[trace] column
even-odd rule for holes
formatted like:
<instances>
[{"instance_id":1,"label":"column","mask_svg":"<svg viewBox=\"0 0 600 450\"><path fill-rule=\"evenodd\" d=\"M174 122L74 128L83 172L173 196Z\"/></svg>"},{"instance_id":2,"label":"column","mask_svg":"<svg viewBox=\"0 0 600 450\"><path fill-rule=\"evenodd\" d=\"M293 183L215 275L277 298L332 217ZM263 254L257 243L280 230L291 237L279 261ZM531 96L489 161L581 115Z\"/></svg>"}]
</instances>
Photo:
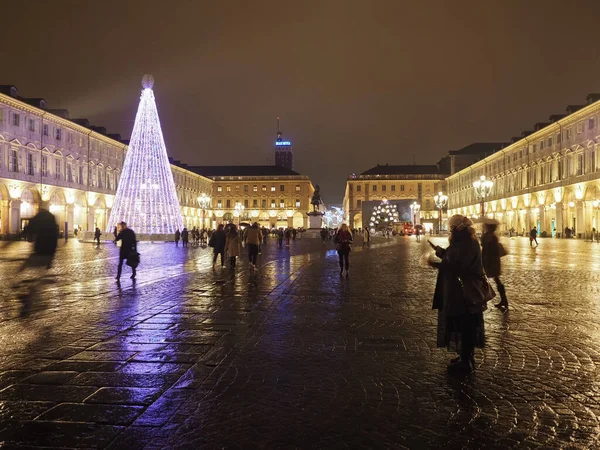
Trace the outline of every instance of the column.
<instances>
[{"instance_id":1,"label":"column","mask_svg":"<svg viewBox=\"0 0 600 450\"><path fill-rule=\"evenodd\" d=\"M95 208L93 207L88 207L87 210L87 231L94 231L95 229L94 225L95 223Z\"/></svg>"},{"instance_id":2,"label":"column","mask_svg":"<svg viewBox=\"0 0 600 450\"><path fill-rule=\"evenodd\" d=\"M10 204L10 200L1 200L0 203L1 210L0 211L0 219L1 223L0 228L0 234L9 234L9 220L10 212L9 214Z\"/></svg>"},{"instance_id":3,"label":"column","mask_svg":"<svg viewBox=\"0 0 600 450\"><path fill-rule=\"evenodd\" d=\"M584 202L580 200L576 202L575 212L576 220L576 237L579 237L580 234L582 238L585 238L585 234L587 230L587 225L585 221L584 208Z\"/></svg>"},{"instance_id":4,"label":"column","mask_svg":"<svg viewBox=\"0 0 600 450\"><path fill-rule=\"evenodd\" d=\"M540 224L540 230L541 232L546 231L548 237L551 237L552 233L550 227L547 227L545 222L546 218L546 213L544 204L539 206L539 211L538 215Z\"/></svg>"},{"instance_id":5,"label":"column","mask_svg":"<svg viewBox=\"0 0 600 450\"><path fill-rule=\"evenodd\" d=\"M9 234L19 234L21 230L20 227L21 223L20 216L20 209L21 201L18 199L14 199L10 201L9 211L8 218L9 216L8 225Z\"/></svg>"},{"instance_id":6,"label":"column","mask_svg":"<svg viewBox=\"0 0 600 450\"><path fill-rule=\"evenodd\" d=\"M65 208L65 214L67 225L68 223L67 228L69 235L73 234L75 220L74 222L74 205L70 204L67 204Z\"/></svg>"},{"instance_id":7,"label":"column","mask_svg":"<svg viewBox=\"0 0 600 450\"><path fill-rule=\"evenodd\" d=\"M563 203L561 202L556 202L556 229L557 235L562 236L560 237L565 237L565 231L564 231L566 226L564 223L564 218Z\"/></svg>"}]
</instances>

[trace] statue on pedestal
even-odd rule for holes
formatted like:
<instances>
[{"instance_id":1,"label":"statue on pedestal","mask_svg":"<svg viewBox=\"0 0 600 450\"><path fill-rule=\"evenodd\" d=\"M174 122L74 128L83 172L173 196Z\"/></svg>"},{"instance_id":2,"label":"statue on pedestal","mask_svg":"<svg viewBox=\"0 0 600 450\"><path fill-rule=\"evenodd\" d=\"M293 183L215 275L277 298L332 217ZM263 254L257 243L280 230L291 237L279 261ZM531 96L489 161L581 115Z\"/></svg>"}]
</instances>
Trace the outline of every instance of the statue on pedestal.
<instances>
[{"instance_id":1,"label":"statue on pedestal","mask_svg":"<svg viewBox=\"0 0 600 450\"><path fill-rule=\"evenodd\" d=\"M319 209L320 205L324 203L320 194L320 188L318 184L317 186L316 184L314 193L311 199L311 204L313 208L312 214L317 214L322 215L322 214Z\"/></svg>"}]
</instances>

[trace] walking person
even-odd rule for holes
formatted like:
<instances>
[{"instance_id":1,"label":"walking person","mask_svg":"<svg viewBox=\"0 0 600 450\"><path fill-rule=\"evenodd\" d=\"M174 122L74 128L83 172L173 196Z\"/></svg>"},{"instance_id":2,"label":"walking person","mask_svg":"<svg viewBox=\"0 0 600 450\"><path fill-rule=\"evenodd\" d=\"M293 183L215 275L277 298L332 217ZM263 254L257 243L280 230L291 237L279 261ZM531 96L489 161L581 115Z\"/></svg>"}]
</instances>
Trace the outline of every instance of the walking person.
<instances>
[{"instance_id":1,"label":"walking person","mask_svg":"<svg viewBox=\"0 0 600 450\"><path fill-rule=\"evenodd\" d=\"M186 247L188 246L189 238L189 232L186 227L184 227L181 233L181 235L182 247Z\"/></svg>"},{"instance_id":2,"label":"walking person","mask_svg":"<svg viewBox=\"0 0 600 450\"><path fill-rule=\"evenodd\" d=\"M277 235L279 249L283 247L283 241L284 233L282 229L281 228L277 230Z\"/></svg>"},{"instance_id":3,"label":"walking person","mask_svg":"<svg viewBox=\"0 0 600 450\"><path fill-rule=\"evenodd\" d=\"M113 242L116 244L117 241L116 241L118 234L118 228L119 227L115 226L113 232L114 238Z\"/></svg>"},{"instance_id":4,"label":"walking person","mask_svg":"<svg viewBox=\"0 0 600 450\"><path fill-rule=\"evenodd\" d=\"M257 270L257 257L259 253L259 248L262 241L262 233L256 222L248 228L247 228L245 232L246 236L246 241L248 249L249 260L250 266L252 270Z\"/></svg>"},{"instance_id":5,"label":"walking person","mask_svg":"<svg viewBox=\"0 0 600 450\"><path fill-rule=\"evenodd\" d=\"M178 228L175 232L174 236L174 240L176 245L177 248L180 240L181 234L181 233L179 229Z\"/></svg>"},{"instance_id":6,"label":"walking person","mask_svg":"<svg viewBox=\"0 0 600 450\"><path fill-rule=\"evenodd\" d=\"M225 249L228 259L229 257L230 269L236 269L236 261L237 257L241 255L241 239L236 226L234 224L230 224L229 232L226 235Z\"/></svg>"},{"instance_id":7,"label":"walking person","mask_svg":"<svg viewBox=\"0 0 600 450\"><path fill-rule=\"evenodd\" d=\"M485 346L483 312L487 307L486 303L490 296L489 291L485 293L484 288L489 286L483 270L480 246L470 219L461 215L455 215L448 220L449 236L449 246L445 249L431 244L441 261L428 260L429 265L439 269L433 302L433 309L438 309L437 346L455 350L459 356L451 360L448 366L449 370L471 371L475 369L474 348Z\"/></svg>"},{"instance_id":8,"label":"walking person","mask_svg":"<svg viewBox=\"0 0 600 450\"><path fill-rule=\"evenodd\" d=\"M132 271L131 279L135 279L136 275L136 270L137 264L134 257L137 255L137 244L135 232L128 228L126 222L120 222L121 229L115 241L121 241L118 269L116 280L119 281L121 276L123 263L124 260L128 260L128 265L131 265Z\"/></svg>"},{"instance_id":9,"label":"walking person","mask_svg":"<svg viewBox=\"0 0 600 450\"><path fill-rule=\"evenodd\" d=\"M368 247L370 247L370 233L368 229L368 228L365 227L362 232L363 236L363 248Z\"/></svg>"},{"instance_id":10,"label":"walking person","mask_svg":"<svg viewBox=\"0 0 600 450\"><path fill-rule=\"evenodd\" d=\"M418 242L422 241L421 240L420 235L421 235L421 231L420 228L417 227L415 230L416 240Z\"/></svg>"},{"instance_id":11,"label":"walking person","mask_svg":"<svg viewBox=\"0 0 600 450\"><path fill-rule=\"evenodd\" d=\"M352 235L348 229L347 225L343 222L335 236L334 241L336 245L336 249L338 253L340 269L340 275L348 277L349 275L349 256L351 249L351 245L353 241Z\"/></svg>"},{"instance_id":12,"label":"walking person","mask_svg":"<svg viewBox=\"0 0 600 450\"><path fill-rule=\"evenodd\" d=\"M493 279L497 287L501 301L494 307L502 309L508 309L508 303L504 286L500 279L501 269L501 257L505 256L507 253L503 246L499 241L498 237L495 233L499 222L493 219L483 219L484 229L481 237L482 255L482 261L484 270L487 277Z\"/></svg>"},{"instance_id":13,"label":"walking person","mask_svg":"<svg viewBox=\"0 0 600 450\"><path fill-rule=\"evenodd\" d=\"M530 244L531 248L533 245L534 240L537 248L538 244L539 246L537 239L537 228L534 227L530 232L529 239L530 237Z\"/></svg>"},{"instance_id":14,"label":"walking person","mask_svg":"<svg viewBox=\"0 0 600 450\"><path fill-rule=\"evenodd\" d=\"M96 242L98 247L100 244L100 238L102 234L101 230L97 227L96 228L94 234L94 239Z\"/></svg>"},{"instance_id":15,"label":"walking person","mask_svg":"<svg viewBox=\"0 0 600 450\"><path fill-rule=\"evenodd\" d=\"M225 267L224 261L224 257L226 241L226 236L223 224L219 224L216 231L214 231L211 235L208 245L213 248L213 269L217 261L219 254L221 258L221 267Z\"/></svg>"}]
</instances>

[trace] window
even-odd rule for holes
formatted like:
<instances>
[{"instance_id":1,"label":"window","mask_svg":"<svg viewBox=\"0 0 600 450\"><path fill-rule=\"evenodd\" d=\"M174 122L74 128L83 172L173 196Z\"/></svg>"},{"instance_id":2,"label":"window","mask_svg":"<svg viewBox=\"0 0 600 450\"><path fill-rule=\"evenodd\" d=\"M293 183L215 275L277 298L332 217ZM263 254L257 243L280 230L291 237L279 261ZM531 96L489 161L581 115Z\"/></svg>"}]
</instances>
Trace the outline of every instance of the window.
<instances>
[{"instance_id":1,"label":"window","mask_svg":"<svg viewBox=\"0 0 600 450\"><path fill-rule=\"evenodd\" d=\"M284 192L285 191L285 187L284 185L280 185L280 192Z\"/></svg>"},{"instance_id":2,"label":"window","mask_svg":"<svg viewBox=\"0 0 600 450\"><path fill-rule=\"evenodd\" d=\"M283 199L281 201L280 199L279 206L280 208L284 208L285 207L285 203Z\"/></svg>"},{"instance_id":3,"label":"window","mask_svg":"<svg viewBox=\"0 0 600 450\"><path fill-rule=\"evenodd\" d=\"M540 150L543 150L545 146L545 143L543 139L541 142L540 140Z\"/></svg>"},{"instance_id":4,"label":"window","mask_svg":"<svg viewBox=\"0 0 600 450\"><path fill-rule=\"evenodd\" d=\"M72 165L72 163L71 162L67 162L67 167L66 165L67 171L67 181L69 182L73 182Z\"/></svg>"},{"instance_id":5,"label":"window","mask_svg":"<svg viewBox=\"0 0 600 450\"><path fill-rule=\"evenodd\" d=\"M273 198L270 203L271 207L271 208L275 208L276 204L276 202Z\"/></svg>"},{"instance_id":6,"label":"window","mask_svg":"<svg viewBox=\"0 0 600 450\"><path fill-rule=\"evenodd\" d=\"M584 165L584 158L582 153L581 153L577 155L577 175L583 175Z\"/></svg>"},{"instance_id":7,"label":"window","mask_svg":"<svg viewBox=\"0 0 600 450\"><path fill-rule=\"evenodd\" d=\"M56 129L56 138L57 140L61 140L62 132L61 134L61 129Z\"/></svg>"},{"instance_id":8,"label":"window","mask_svg":"<svg viewBox=\"0 0 600 450\"><path fill-rule=\"evenodd\" d=\"M56 159L55 162L55 179L60 179L61 177L61 161L58 159Z\"/></svg>"},{"instance_id":9,"label":"window","mask_svg":"<svg viewBox=\"0 0 600 450\"><path fill-rule=\"evenodd\" d=\"M226 192L231 192L231 186L227 185L229 186L226 186Z\"/></svg>"},{"instance_id":10,"label":"window","mask_svg":"<svg viewBox=\"0 0 600 450\"><path fill-rule=\"evenodd\" d=\"M590 118L588 121L588 128L589 130L593 130L595 125L595 120L594 118Z\"/></svg>"},{"instance_id":11,"label":"window","mask_svg":"<svg viewBox=\"0 0 600 450\"><path fill-rule=\"evenodd\" d=\"M244 192L248 192L249 191L249 187L248 185L244 185Z\"/></svg>"},{"instance_id":12,"label":"window","mask_svg":"<svg viewBox=\"0 0 600 450\"><path fill-rule=\"evenodd\" d=\"M426 199L425 204L425 209L428 210L429 210L431 206L430 203L430 199Z\"/></svg>"},{"instance_id":13,"label":"window","mask_svg":"<svg viewBox=\"0 0 600 450\"><path fill-rule=\"evenodd\" d=\"M396 191L396 185L391 185L391 191L394 192Z\"/></svg>"},{"instance_id":14,"label":"window","mask_svg":"<svg viewBox=\"0 0 600 450\"><path fill-rule=\"evenodd\" d=\"M253 192L258 192L258 188L257 185L253 185Z\"/></svg>"},{"instance_id":15,"label":"window","mask_svg":"<svg viewBox=\"0 0 600 450\"><path fill-rule=\"evenodd\" d=\"M583 122L579 122L577 125L576 130L578 135L579 134L583 132Z\"/></svg>"},{"instance_id":16,"label":"window","mask_svg":"<svg viewBox=\"0 0 600 450\"><path fill-rule=\"evenodd\" d=\"M300 199L296 199L295 204L296 208L300 208L301 204Z\"/></svg>"},{"instance_id":17,"label":"window","mask_svg":"<svg viewBox=\"0 0 600 450\"><path fill-rule=\"evenodd\" d=\"M100 167L97 167L97 185L99 188L103 188L102 175L102 171Z\"/></svg>"},{"instance_id":18,"label":"window","mask_svg":"<svg viewBox=\"0 0 600 450\"><path fill-rule=\"evenodd\" d=\"M79 166L78 169L78 176L79 184L82 185L84 184L83 171L83 166Z\"/></svg>"},{"instance_id":19,"label":"window","mask_svg":"<svg viewBox=\"0 0 600 450\"><path fill-rule=\"evenodd\" d=\"M296 185L295 187L295 191L298 192L300 192L301 188L300 189L300 185Z\"/></svg>"},{"instance_id":20,"label":"window","mask_svg":"<svg viewBox=\"0 0 600 450\"><path fill-rule=\"evenodd\" d=\"M253 207L258 207L258 201L257 199L253 199Z\"/></svg>"},{"instance_id":21,"label":"window","mask_svg":"<svg viewBox=\"0 0 600 450\"><path fill-rule=\"evenodd\" d=\"M223 201L219 200L217 202L217 208L221 209L222 207L222 202Z\"/></svg>"},{"instance_id":22,"label":"window","mask_svg":"<svg viewBox=\"0 0 600 450\"><path fill-rule=\"evenodd\" d=\"M222 192L222 186L217 186L217 192Z\"/></svg>"},{"instance_id":23,"label":"window","mask_svg":"<svg viewBox=\"0 0 600 450\"><path fill-rule=\"evenodd\" d=\"M372 185L372 191L375 192L377 191L377 185L373 184L375 185Z\"/></svg>"},{"instance_id":24,"label":"window","mask_svg":"<svg viewBox=\"0 0 600 450\"><path fill-rule=\"evenodd\" d=\"M20 126L20 115L18 114L13 114L12 117L12 125L15 126Z\"/></svg>"},{"instance_id":25,"label":"window","mask_svg":"<svg viewBox=\"0 0 600 450\"><path fill-rule=\"evenodd\" d=\"M47 155L42 155L42 175L43 177L47 177L48 175L48 160Z\"/></svg>"},{"instance_id":26,"label":"window","mask_svg":"<svg viewBox=\"0 0 600 450\"><path fill-rule=\"evenodd\" d=\"M552 146L553 142L552 141L552 137L549 137L547 140L547 144L549 147Z\"/></svg>"},{"instance_id":27,"label":"window","mask_svg":"<svg viewBox=\"0 0 600 450\"><path fill-rule=\"evenodd\" d=\"M4 118L4 110L0 108L0 123L2 123Z\"/></svg>"},{"instance_id":28,"label":"window","mask_svg":"<svg viewBox=\"0 0 600 450\"><path fill-rule=\"evenodd\" d=\"M18 172L18 150L14 149L10 149L9 166L9 171L14 172Z\"/></svg>"},{"instance_id":29,"label":"window","mask_svg":"<svg viewBox=\"0 0 600 450\"><path fill-rule=\"evenodd\" d=\"M228 199L226 201L226 208L230 208L231 206L231 201L232 200Z\"/></svg>"},{"instance_id":30,"label":"window","mask_svg":"<svg viewBox=\"0 0 600 450\"><path fill-rule=\"evenodd\" d=\"M402 193L405 189L405 186L404 185L400 185L400 190Z\"/></svg>"},{"instance_id":31,"label":"window","mask_svg":"<svg viewBox=\"0 0 600 450\"><path fill-rule=\"evenodd\" d=\"M266 185L262 185L262 192L266 192L267 191L267 187Z\"/></svg>"},{"instance_id":32,"label":"window","mask_svg":"<svg viewBox=\"0 0 600 450\"><path fill-rule=\"evenodd\" d=\"M271 186L270 190L272 191L270 192L275 192L276 190L275 186Z\"/></svg>"},{"instance_id":33,"label":"window","mask_svg":"<svg viewBox=\"0 0 600 450\"><path fill-rule=\"evenodd\" d=\"M357 208L361 208L362 206L362 201L363 200L359 199L357 201Z\"/></svg>"},{"instance_id":34,"label":"window","mask_svg":"<svg viewBox=\"0 0 600 450\"><path fill-rule=\"evenodd\" d=\"M357 192L361 192L361 185L359 185L361 184L357 185L356 190Z\"/></svg>"},{"instance_id":35,"label":"window","mask_svg":"<svg viewBox=\"0 0 600 450\"><path fill-rule=\"evenodd\" d=\"M596 171L595 152L596 151L591 151L590 156L590 170L591 172L595 172Z\"/></svg>"},{"instance_id":36,"label":"window","mask_svg":"<svg viewBox=\"0 0 600 450\"><path fill-rule=\"evenodd\" d=\"M247 208L249 207L249 203L248 199L245 199L244 202L244 207Z\"/></svg>"},{"instance_id":37,"label":"window","mask_svg":"<svg viewBox=\"0 0 600 450\"><path fill-rule=\"evenodd\" d=\"M33 119L29 119L28 121L28 125L29 131L35 131L35 121Z\"/></svg>"},{"instance_id":38,"label":"window","mask_svg":"<svg viewBox=\"0 0 600 450\"><path fill-rule=\"evenodd\" d=\"M33 154L29 153L27 155L27 174L30 175L34 175L35 168L34 167L34 163Z\"/></svg>"},{"instance_id":39,"label":"window","mask_svg":"<svg viewBox=\"0 0 600 450\"><path fill-rule=\"evenodd\" d=\"M557 134L556 137L556 141L557 143L561 143L561 134Z\"/></svg>"},{"instance_id":40,"label":"window","mask_svg":"<svg viewBox=\"0 0 600 450\"><path fill-rule=\"evenodd\" d=\"M262 199L261 202L261 206L262 208L266 208L267 204L267 203L266 199Z\"/></svg>"},{"instance_id":41,"label":"window","mask_svg":"<svg viewBox=\"0 0 600 450\"><path fill-rule=\"evenodd\" d=\"M386 190L386 185L382 185L382 191L385 192Z\"/></svg>"},{"instance_id":42,"label":"window","mask_svg":"<svg viewBox=\"0 0 600 450\"><path fill-rule=\"evenodd\" d=\"M571 129L569 128L567 129L566 130L566 138L567 140L571 139Z\"/></svg>"}]
</instances>

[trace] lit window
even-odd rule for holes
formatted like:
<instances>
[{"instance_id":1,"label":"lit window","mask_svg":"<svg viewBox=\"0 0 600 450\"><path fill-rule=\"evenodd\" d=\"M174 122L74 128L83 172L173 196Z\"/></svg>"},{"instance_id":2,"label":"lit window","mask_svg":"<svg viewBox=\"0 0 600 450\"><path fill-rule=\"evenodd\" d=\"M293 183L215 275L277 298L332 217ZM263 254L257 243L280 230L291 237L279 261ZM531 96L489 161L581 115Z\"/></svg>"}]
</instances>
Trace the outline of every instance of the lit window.
<instances>
[{"instance_id":1,"label":"lit window","mask_svg":"<svg viewBox=\"0 0 600 450\"><path fill-rule=\"evenodd\" d=\"M222 208L222 202L223 201L219 200L217 202L217 208L220 208L218 209Z\"/></svg>"},{"instance_id":2,"label":"lit window","mask_svg":"<svg viewBox=\"0 0 600 450\"><path fill-rule=\"evenodd\" d=\"M253 185L253 192L257 192L258 190L258 189L257 185Z\"/></svg>"},{"instance_id":3,"label":"lit window","mask_svg":"<svg viewBox=\"0 0 600 450\"><path fill-rule=\"evenodd\" d=\"M275 186L271 186L271 192L275 192L276 191Z\"/></svg>"},{"instance_id":4,"label":"lit window","mask_svg":"<svg viewBox=\"0 0 600 450\"><path fill-rule=\"evenodd\" d=\"M271 207L274 208L276 207L276 203L275 200L271 200Z\"/></svg>"},{"instance_id":5,"label":"lit window","mask_svg":"<svg viewBox=\"0 0 600 450\"><path fill-rule=\"evenodd\" d=\"M217 186L217 192L222 192L222 186Z\"/></svg>"},{"instance_id":6,"label":"lit window","mask_svg":"<svg viewBox=\"0 0 600 450\"><path fill-rule=\"evenodd\" d=\"M300 189L300 185L296 185L295 190L297 191L295 192L300 192L301 188Z\"/></svg>"},{"instance_id":7,"label":"lit window","mask_svg":"<svg viewBox=\"0 0 600 450\"><path fill-rule=\"evenodd\" d=\"M279 208L280 206L280 208L284 208L285 207L285 203L284 200L280 200Z\"/></svg>"},{"instance_id":8,"label":"lit window","mask_svg":"<svg viewBox=\"0 0 600 450\"><path fill-rule=\"evenodd\" d=\"M226 192L231 192L231 186L227 185L229 186L226 186Z\"/></svg>"},{"instance_id":9,"label":"lit window","mask_svg":"<svg viewBox=\"0 0 600 450\"><path fill-rule=\"evenodd\" d=\"M262 191L265 192L267 191L267 187L266 185L262 185Z\"/></svg>"},{"instance_id":10,"label":"lit window","mask_svg":"<svg viewBox=\"0 0 600 450\"><path fill-rule=\"evenodd\" d=\"M301 205L301 203L299 199L296 199L295 204L296 208L299 208Z\"/></svg>"}]
</instances>

